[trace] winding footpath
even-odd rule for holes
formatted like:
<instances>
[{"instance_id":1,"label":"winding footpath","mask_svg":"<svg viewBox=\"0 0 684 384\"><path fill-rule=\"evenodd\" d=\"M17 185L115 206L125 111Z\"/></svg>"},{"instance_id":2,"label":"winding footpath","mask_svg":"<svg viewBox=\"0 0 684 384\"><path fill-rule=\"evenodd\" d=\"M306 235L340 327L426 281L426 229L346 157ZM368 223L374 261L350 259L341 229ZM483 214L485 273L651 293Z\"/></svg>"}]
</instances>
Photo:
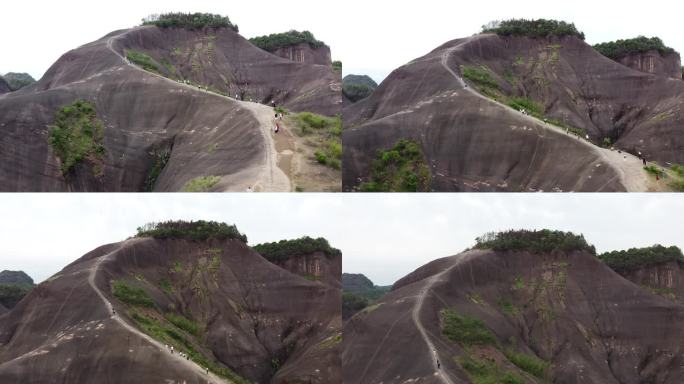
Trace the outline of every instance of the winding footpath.
<instances>
[{"instance_id":1,"label":"winding footpath","mask_svg":"<svg viewBox=\"0 0 684 384\"><path fill-rule=\"evenodd\" d=\"M421 336L428 348L431 360L437 377L445 384L455 384L445 372L444 366L438 367L437 361L447 361L448 359L441 359L437 350L422 322L420 318L420 314L422 310L425 299L429 294L435 283L442 280L442 277L454 268L470 259L480 252L477 251L470 251L457 258L453 264L441 272L429 277L424 285L419 292L412 311L412 319Z\"/></svg>"},{"instance_id":2,"label":"winding footpath","mask_svg":"<svg viewBox=\"0 0 684 384\"><path fill-rule=\"evenodd\" d=\"M91 287L99 297L107 309L111 319L128 331L145 340L153 346L157 348L161 353L166 354L181 366L201 377L207 377L207 383L211 384L216 383L222 383L231 384L232 382L218 377L212 373L207 374L206 370L193 362L182 357L177 353L172 353L161 343L150 336L140 331L135 327L128 323L117 314L113 314L113 307L111 303L95 283L95 279L99 270L100 265L104 262L108 260L122 248L120 247L115 250L98 258L90 268L88 282Z\"/></svg>"},{"instance_id":3,"label":"winding footpath","mask_svg":"<svg viewBox=\"0 0 684 384\"><path fill-rule=\"evenodd\" d=\"M620 153L614 150L606 149L598 147L590 142L580 138L578 141L589 148L617 172L621 184L625 187L628 192L648 191L653 186L651 181L643 168L641 160L635 156L624 151ZM470 43L479 37L475 37L471 39L467 39L461 43L453 47L445 49L441 57L441 64L458 82L462 89L481 99L499 106L507 112L523 118L538 127L563 135L568 135L562 128L549 124L529 115L523 114L513 108L495 100L493 100L477 92L471 87L466 86L464 79L448 66L448 60L451 54L462 49L464 45ZM607 180L605 185L607 185L613 180Z\"/></svg>"},{"instance_id":4,"label":"winding footpath","mask_svg":"<svg viewBox=\"0 0 684 384\"><path fill-rule=\"evenodd\" d=\"M184 88L198 93L207 94L224 99L233 103L238 103L242 108L251 112L259 124L264 146L264 156L262 170L257 180L247 182L248 185L252 186L254 191L275 192L291 192L293 189L292 182L283 170L279 168L278 159L278 154L272 134L274 124L273 119L273 108L256 103L248 102L238 100L212 92L206 89L203 91L198 90L195 86L176 81L155 73L149 72L131 63L120 53L113 47L113 43L120 37L129 32L126 31L122 33L111 37L106 42L106 47L118 57L122 60L124 64L134 69L142 72L148 75L156 77L173 84L178 87Z\"/></svg>"}]
</instances>

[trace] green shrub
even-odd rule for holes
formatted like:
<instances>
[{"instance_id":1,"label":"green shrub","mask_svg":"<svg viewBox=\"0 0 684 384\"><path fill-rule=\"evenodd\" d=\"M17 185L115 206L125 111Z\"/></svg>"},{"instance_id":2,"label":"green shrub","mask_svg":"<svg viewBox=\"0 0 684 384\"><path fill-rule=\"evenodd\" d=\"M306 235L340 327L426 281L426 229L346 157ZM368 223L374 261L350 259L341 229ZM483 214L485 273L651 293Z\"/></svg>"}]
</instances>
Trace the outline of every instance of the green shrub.
<instances>
[{"instance_id":1,"label":"green shrub","mask_svg":"<svg viewBox=\"0 0 684 384\"><path fill-rule=\"evenodd\" d=\"M509 361L515 365L523 371L528 373L538 378L542 379L546 378L547 371L549 366L549 363L534 356L523 353L516 352L510 349L505 351L505 355Z\"/></svg>"},{"instance_id":2,"label":"green shrub","mask_svg":"<svg viewBox=\"0 0 684 384\"><path fill-rule=\"evenodd\" d=\"M126 53L127 59L131 62L138 65L144 69L148 71L156 73L160 73L159 69L152 57L145 53L131 50Z\"/></svg>"},{"instance_id":3,"label":"green shrub","mask_svg":"<svg viewBox=\"0 0 684 384\"><path fill-rule=\"evenodd\" d=\"M570 232L545 230L512 230L500 232L490 232L476 239L475 249L491 249L497 251L527 251L533 253L550 253L556 251L561 251L566 252L583 250L595 254L595 247L588 244L582 235L576 235Z\"/></svg>"},{"instance_id":4,"label":"green shrub","mask_svg":"<svg viewBox=\"0 0 684 384\"><path fill-rule=\"evenodd\" d=\"M494 363L486 360L476 358L472 356L466 355L457 360L470 379L475 384L524 384L525 382L520 376L512 372L505 370Z\"/></svg>"},{"instance_id":5,"label":"green shrub","mask_svg":"<svg viewBox=\"0 0 684 384\"><path fill-rule=\"evenodd\" d=\"M182 191L185 192L207 192L221 180L221 176L215 176L212 175L208 176L197 177L189 181L183 186Z\"/></svg>"},{"instance_id":6,"label":"green shrub","mask_svg":"<svg viewBox=\"0 0 684 384\"><path fill-rule=\"evenodd\" d=\"M482 87L486 89L497 90L499 89L499 85L495 79L493 79L490 73L486 68L482 67L480 68L472 66L462 65L461 70L463 77Z\"/></svg>"},{"instance_id":7,"label":"green shrub","mask_svg":"<svg viewBox=\"0 0 684 384\"><path fill-rule=\"evenodd\" d=\"M324 153L320 151L316 151L314 154L316 161L321 164L327 164L327 155Z\"/></svg>"},{"instance_id":8,"label":"green shrub","mask_svg":"<svg viewBox=\"0 0 684 384\"><path fill-rule=\"evenodd\" d=\"M89 101L77 100L71 104L63 107L55 113L53 125L49 125L49 142L61 162L60 168L63 175L67 174L76 164L87 158L96 162L100 161L105 151L103 144L104 132L104 126L101 120L97 118L95 107Z\"/></svg>"},{"instance_id":9,"label":"green shrub","mask_svg":"<svg viewBox=\"0 0 684 384\"><path fill-rule=\"evenodd\" d=\"M208 28L230 28L236 32L240 32L238 26L231 23L228 17L215 14L205 13L166 13L150 15L142 20L142 25L154 25L161 28L181 28L193 30Z\"/></svg>"},{"instance_id":10,"label":"green shrub","mask_svg":"<svg viewBox=\"0 0 684 384\"><path fill-rule=\"evenodd\" d=\"M378 152L372 163L371 172L371 181L361 184L359 189L364 192L424 192L429 191L431 175L419 144L409 140L401 139L396 142L393 148Z\"/></svg>"},{"instance_id":11,"label":"green shrub","mask_svg":"<svg viewBox=\"0 0 684 384\"><path fill-rule=\"evenodd\" d=\"M177 327L193 335L197 335L200 331L200 327L194 322L181 315L177 315L170 313L166 313L165 317L168 321Z\"/></svg>"},{"instance_id":12,"label":"green shrub","mask_svg":"<svg viewBox=\"0 0 684 384\"><path fill-rule=\"evenodd\" d=\"M531 115L538 118L541 118L543 114L542 107L531 99L527 98L517 97L512 97L508 99L507 105L517 110L523 109Z\"/></svg>"},{"instance_id":13,"label":"green shrub","mask_svg":"<svg viewBox=\"0 0 684 384\"><path fill-rule=\"evenodd\" d=\"M504 21L494 22L491 26L482 26L482 33L495 33L501 36L526 36L536 38L542 38L552 36L556 36L560 37L567 36L574 36L584 40L585 36L583 32L578 31L574 24L562 21L543 19L530 20L524 19L512 19Z\"/></svg>"},{"instance_id":14,"label":"green shrub","mask_svg":"<svg viewBox=\"0 0 684 384\"><path fill-rule=\"evenodd\" d=\"M480 345L497 345L497 342L492 332L486 326L484 322L478 319L470 317L466 315L460 315L450 309L444 309L440 312L442 323L442 333L449 339L465 346Z\"/></svg>"},{"instance_id":15,"label":"green shrub","mask_svg":"<svg viewBox=\"0 0 684 384\"><path fill-rule=\"evenodd\" d=\"M283 33L270 34L270 35L251 38L248 40L256 46L268 52L273 52L281 48L283 48L298 45L306 42L311 48L316 49L324 46L325 43L316 39L312 33L308 31L304 31L300 32L295 30L293 30Z\"/></svg>"},{"instance_id":16,"label":"green shrub","mask_svg":"<svg viewBox=\"0 0 684 384\"><path fill-rule=\"evenodd\" d=\"M676 51L672 48L666 46L660 38L656 37L648 38L644 36L638 36L637 38L613 41L594 45L593 48L603 55L614 60L619 59L627 55L634 53L642 53L653 50L657 50L662 55L670 54Z\"/></svg>"},{"instance_id":17,"label":"green shrub","mask_svg":"<svg viewBox=\"0 0 684 384\"><path fill-rule=\"evenodd\" d=\"M684 257L681 250L676 246L667 247L660 245L654 245L654 246L642 248L631 248L627 250L606 252L597 257L612 269L619 273L623 273L654 265L662 264L672 262L677 262L684 265Z\"/></svg>"},{"instance_id":18,"label":"green shrub","mask_svg":"<svg viewBox=\"0 0 684 384\"><path fill-rule=\"evenodd\" d=\"M673 164L670 168L670 170L678 176L683 177L684 177L684 165L677 164Z\"/></svg>"},{"instance_id":19,"label":"green shrub","mask_svg":"<svg viewBox=\"0 0 684 384\"><path fill-rule=\"evenodd\" d=\"M221 239L237 239L247 244L247 237L239 232L235 225L230 225L213 221L206 221L202 220L196 221L188 221L178 220L176 221L170 221L154 223L149 223L141 227L138 227L136 237L151 237L159 239L176 239L205 240L210 238ZM180 267L180 262L176 267Z\"/></svg>"},{"instance_id":20,"label":"green shrub","mask_svg":"<svg viewBox=\"0 0 684 384\"><path fill-rule=\"evenodd\" d=\"M342 62L337 60L336 61L332 61L332 67L333 71L339 72L342 71Z\"/></svg>"},{"instance_id":21,"label":"green shrub","mask_svg":"<svg viewBox=\"0 0 684 384\"><path fill-rule=\"evenodd\" d=\"M646 166L642 168L648 173L654 176L658 176L662 178L667 176L666 172L662 169L655 166L649 165L651 166Z\"/></svg>"},{"instance_id":22,"label":"green shrub","mask_svg":"<svg viewBox=\"0 0 684 384\"><path fill-rule=\"evenodd\" d=\"M154 302L144 289L130 286L120 280L114 281L112 291L114 296L121 301L135 306L154 307Z\"/></svg>"},{"instance_id":23,"label":"green shrub","mask_svg":"<svg viewBox=\"0 0 684 384\"><path fill-rule=\"evenodd\" d=\"M159 176L167 164L171 154L170 150L155 150L153 154L154 160L155 162L145 182L145 191L149 192L153 191L157 180Z\"/></svg>"},{"instance_id":24,"label":"green shrub","mask_svg":"<svg viewBox=\"0 0 684 384\"><path fill-rule=\"evenodd\" d=\"M269 261L279 261L288 259L292 257L307 255L317 252L322 252L328 257L340 257L342 254L340 250L332 247L326 239L321 237L315 239L307 236L298 239L288 240L282 240L278 242L264 243L256 245L252 247L256 252L260 254Z\"/></svg>"}]
</instances>

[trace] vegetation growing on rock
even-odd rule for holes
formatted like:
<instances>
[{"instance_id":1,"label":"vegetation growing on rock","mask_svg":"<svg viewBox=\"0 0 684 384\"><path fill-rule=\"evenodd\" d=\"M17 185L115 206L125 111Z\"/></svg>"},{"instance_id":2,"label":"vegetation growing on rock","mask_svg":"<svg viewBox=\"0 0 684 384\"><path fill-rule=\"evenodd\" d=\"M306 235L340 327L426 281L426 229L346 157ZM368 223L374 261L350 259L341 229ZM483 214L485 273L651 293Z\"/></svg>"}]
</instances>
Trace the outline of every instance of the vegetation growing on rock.
<instances>
[{"instance_id":1,"label":"vegetation growing on rock","mask_svg":"<svg viewBox=\"0 0 684 384\"><path fill-rule=\"evenodd\" d=\"M103 145L104 127L102 122L97 116L94 105L84 100L77 100L71 104L63 107L55 113L54 124L49 126L49 142L60 160L62 174L66 175L76 164L87 158L96 163L100 162L105 150ZM101 168L94 167L94 174L101 173Z\"/></svg>"},{"instance_id":2,"label":"vegetation growing on rock","mask_svg":"<svg viewBox=\"0 0 684 384\"><path fill-rule=\"evenodd\" d=\"M308 143L312 144L315 148L314 156L314 160L319 163L334 169L341 169L342 145L341 139L342 125L341 116L330 117L308 112L301 112L288 116L287 121L297 128L295 131L298 135L309 137Z\"/></svg>"},{"instance_id":3,"label":"vegetation growing on rock","mask_svg":"<svg viewBox=\"0 0 684 384\"><path fill-rule=\"evenodd\" d=\"M656 50L662 55L670 54L676 52L673 48L666 46L660 38L656 37L648 38L644 36L639 36L635 38L602 43L594 45L593 48L600 53L607 57L615 60L634 53L642 53L654 50Z\"/></svg>"},{"instance_id":4,"label":"vegetation growing on rock","mask_svg":"<svg viewBox=\"0 0 684 384\"><path fill-rule=\"evenodd\" d=\"M148 71L156 73L160 73L159 68L154 60L148 54L131 50L126 52L126 56L129 61L139 66Z\"/></svg>"},{"instance_id":5,"label":"vegetation growing on rock","mask_svg":"<svg viewBox=\"0 0 684 384\"><path fill-rule=\"evenodd\" d=\"M230 28L236 32L240 32L238 26L233 24L228 17L215 14L205 13L182 13L174 13L154 14L147 17L142 20L142 25L154 25L161 28L183 28L191 30L195 30L207 28Z\"/></svg>"},{"instance_id":6,"label":"vegetation growing on rock","mask_svg":"<svg viewBox=\"0 0 684 384\"><path fill-rule=\"evenodd\" d=\"M237 239L245 243L247 242L247 237L239 232L235 225L230 225L213 221L203 221L205 220L191 221L178 220L176 221L169 221L154 223L149 223L137 229L136 237L151 237L159 239L178 239L201 240L206 240L210 238L217 239Z\"/></svg>"},{"instance_id":7,"label":"vegetation growing on rock","mask_svg":"<svg viewBox=\"0 0 684 384\"><path fill-rule=\"evenodd\" d=\"M419 144L411 140L399 139L391 149L382 151L378 151L376 158L373 160L371 172L371 181L360 184L360 190L366 192L424 192L429 191L431 174L421 148Z\"/></svg>"},{"instance_id":8,"label":"vegetation growing on rock","mask_svg":"<svg viewBox=\"0 0 684 384\"><path fill-rule=\"evenodd\" d=\"M135 306L150 307L154 307L155 303L147 293L146 291L141 288L131 286L120 280L118 280L113 282L112 288L112 292L115 297L121 301Z\"/></svg>"},{"instance_id":9,"label":"vegetation growing on rock","mask_svg":"<svg viewBox=\"0 0 684 384\"><path fill-rule=\"evenodd\" d=\"M530 20L526 19L509 19L511 20L496 21L482 27L482 33L495 33L502 36L526 36L536 38L542 38L552 36L562 37L565 36L574 36L584 40L585 36L584 33L579 31L573 23L567 23L562 21L543 19Z\"/></svg>"},{"instance_id":10,"label":"vegetation growing on rock","mask_svg":"<svg viewBox=\"0 0 684 384\"><path fill-rule=\"evenodd\" d=\"M278 242L264 243L253 246L253 249L269 261L279 261L288 259L292 257L307 255L317 252L322 252L328 257L338 257L342 255L341 251L330 246L329 242L324 238L313 238L306 236L298 239L288 240L282 240Z\"/></svg>"},{"instance_id":11,"label":"vegetation growing on rock","mask_svg":"<svg viewBox=\"0 0 684 384\"><path fill-rule=\"evenodd\" d=\"M312 33L308 31L304 31L300 32L295 30L291 30L284 33L279 33L251 38L248 40L253 44L258 47L269 52L273 52L281 48L293 46L305 43L309 44L310 48L316 49L325 45L325 43L316 39Z\"/></svg>"},{"instance_id":12,"label":"vegetation growing on rock","mask_svg":"<svg viewBox=\"0 0 684 384\"><path fill-rule=\"evenodd\" d=\"M183 187L182 190L184 192L208 192L213 187L221 180L221 176L208 175L210 176L200 176L188 181Z\"/></svg>"},{"instance_id":13,"label":"vegetation growing on rock","mask_svg":"<svg viewBox=\"0 0 684 384\"><path fill-rule=\"evenodd\" d=\"M582 235L577 235L571 232L555 231L545 229L543 230L511 230L500 232L491 232L477 238L476 241L475 249L491 249L497 251L527 251L533 253L549 253L557 251L567 252L574 251L585 251L595 254L595 247L588 244Z\"/></svg>"},{"instance_id":14,"label":"vegetation growing on rock","mask_svg":"<svg viewBox=\"0 0 684 384\"><path fill-rule=\"evenodd\" d=\"M631 248L626 250L606 252L597 257L611 268L617 272L622 273L650 266L673 262L684 264L684 256L681 250L676 246L667 247L660 245L653 245L655 246L640 248Z\"/></svg>"},{"instance_id":15,"label":"vegetation growing on rock","mask_svg":"<svg viewBox=\"0 0 684 384\"><path fill-rule=\"evenodd\" d=\"M479 346L490 345L498 345L497 341L492 332L488 329L483 321L466 315L461 315L450 309L443 309L440 314L442 325L442 332L447 338L464 346L481 345Z\"/></svg>"}]
</instances>

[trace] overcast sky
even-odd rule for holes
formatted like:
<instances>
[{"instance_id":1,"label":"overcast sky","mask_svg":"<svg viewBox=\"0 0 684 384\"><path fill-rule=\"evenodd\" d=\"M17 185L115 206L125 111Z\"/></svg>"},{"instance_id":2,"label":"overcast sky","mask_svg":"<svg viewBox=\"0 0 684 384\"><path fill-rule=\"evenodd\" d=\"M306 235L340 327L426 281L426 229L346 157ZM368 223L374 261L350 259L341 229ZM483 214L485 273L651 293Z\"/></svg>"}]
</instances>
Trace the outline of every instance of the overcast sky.
<instances>
[{"instance_id":1,"label":"overcast sky","mask_svg":"<svg viewBox=\"0 0 684 384\"><path fill-rule=\"evenodd\" d=\"M199 195L163 194L0 194L0 269L24 270L38 282L61 270L67 264L100 245L122 240L134 234L136 227L146 222L170 219L205 219L233 223L248 236L250 244L309 236L323 236L343 252L343 268L345 272L364 273L378 285L388 285L422 265L437 258L456 254L474 244L474 238L488 231L511 229L557 229L582 233L600 252L656 244L684 246L684 237L681 231L681 214L684 210L684 200L680 194L463 194L407 194L207 194Z\"/></svg>"},{"instance_id":2,"label":"overcast sky","mask_svg":"<svg viewBox=\"0 0 684 384\"><path fill-rule=\"evenodd\" d=\"M249 37L294 29L311 31L332 48L333 58L344 62L344 73L368 74L379 82L394 69L450 40L479 32L481 26L491 20L513 18L553 18L573 22L586 33L588 43L595 43L643 35L661 37L665 43L681 52L684 48L684 35L679 27L681 14L672 2L645 3L629 0L614 2L580 0L560 2L544 0L511 1L497 0L466 2L448 2L440 0L405 1L389 0L346 0L342 3L333 1L301 0L216 1L212 0L121 0L117 1L85 0L56 1L50 0L22 0L3 2L0 29L0 46L4 55L0 59L0 72L28 72L37 79L64 53L83 44L93 41L114 30L135 26L148 14L171 11L206 12L228 15L239 26L242 36Z\"/></svg>"},{"instance_id":3,"label":"overcast sky","mask_svg":"<svg viewBox=\"0 0 684 384\"><path fill-rule=\"evenodd\" d=\"M422 0L418 1L358 0L344 0L344 7L340 7L343 35L344 39L336 50L344 63L344 73L367 74L379 82L394 69L416 58L426 54L438 46L452 39L469 36L480 31L482 25L492 20L516 18L540 18L557 19L575 23L578 28L585 32L588 43L592 44L643 35L661 37L665 43L680 52L684 51L684 34L681 27L681 9L676 2L662 1L650 2L627 0L617 2L590 0L559 1L539 0L507 1L503 0L465 1Z\"/></svg>"},{"instance_id":4,"label":"overcast sky","mask_svg":"<svg viewBox=\"0 0 684 384\"><path fill-rule=\"evenodd\" d=\"M312 31L316 37L330 45L334 60L339 56L336 47L344 42L344 33L338 33L338 18L335 14L340 3L312 0L291 0L287 1L265 0L250 1L182 0L120 0L116 1L84 0L57 1L51 0L17 0L3 2L0 26L0 46L2 53L0 60L0 75L9 72L27 72L37 79L64 53L79 46L98 39L110 32L139 25L142 18L150 14L169 12L205 12L226 15L239 27L241 34L247 38L294 29Z\"/></svg>"}]
</instances>

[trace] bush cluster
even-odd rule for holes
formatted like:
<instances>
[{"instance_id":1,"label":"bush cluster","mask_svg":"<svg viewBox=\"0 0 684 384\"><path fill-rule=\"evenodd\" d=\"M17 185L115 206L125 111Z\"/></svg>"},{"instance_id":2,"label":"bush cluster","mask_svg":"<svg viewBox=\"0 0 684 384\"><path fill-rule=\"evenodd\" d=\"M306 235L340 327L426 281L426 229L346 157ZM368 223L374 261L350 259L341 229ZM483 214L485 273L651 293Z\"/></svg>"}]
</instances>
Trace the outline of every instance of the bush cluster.
<instances>
[{"instance_id":1,"label":"bush cluster","mask_svg":"<svg viewBox=\"0 0 684 384\"><path fill-rule=\"evenodd\" d=\"M431 175L421 148L419 144L410 140L400 139L393 148L383 151L378 151L376 158L372 161L371 177L371 181L361 184L359 188L364 192L424 192L429 191Z\"/></svg>"},{"instance_id":2,"label":"bush cluster","mask_svg":"<svg viewBox=\"0 0 684 384\"><path fill-rule=\"evenodd\" d=\"M32 84L36 82L34 78L27 73L20 73L10 72L1 77L5 79L11 91L15 91L25 87Z\"/></svg>"},{"instance_id":3,"label":"bush cluster","mask_svg":"<svg viewBox=\"0 0 684 384\"><path fill-rule=\"evenodd\" d=\"M145 53L140 52L131 50L126 52L126 56L129 61L139 66L148 71L156 73L160 73L159 69L152 57Z\"/></svg>"},{"instance_id":4,"label":"bush cluster","mask_svg":"<svg viewBox=\"0 0 684 384\"><path fill-rule=\"evenodd\" d=\"M273 52L281 48L293 46L304 43L308 43L311 48L317 49L325 45L325 43L316 39L312 33L308 31L304 31L300 32L295 30L293 30L283 33L272 34L265 36L250 38L249 41L256 46L268 52Z\"/></svg>"},{"instance_id":5,"label":"bush cluster","mask_svg":"<svg viewBox=\"0 0 684 384\"><path fill-rule=\"evenodd\" d=\"M147 293L146 291L141 288L128 286L125 282L119 280L114 282L112 289L114 296L123 302L133 305L147 307L154 307L154 302Z\"/></svg>"},{"instance_id":6,"label":"bush cluster","mask_svg":"<svg viewBox=\"0 0 684 384\"><path fill-rule=\"evenodd\" d=\"M315 252L322 252L328 257L338 257L342 255L341 250L331 247L326 238L313 238L306 236L298 239L288 240L282 240L278 242L264 243L253 246L253 249L269 261L279 261L288 259L293 257L311 254Z\"/></svg>"},{"instance_id":7,"label":"bush cluster","mask_svg":"<svg viewBox=\"0 0 684 384\"><path fill-rule=\"evenodd\" d=\"M99 158L106 152L103 145L104 129L103 122L97 118L95 107L89 101L77 100L71 104L63 107L55 113L53 125L49 125L49 142L61 162L61 171L65 175L78 163L88 157Z\"/></svg>"},{"instance_id":8,"label":"bush cluster","mask_svg":"<svg viewBox=\"0 0 684 384\"><path fill-rule=\"evenodd\" d=\"M240 32L238 26L231 23L228 17L215 14L205 13L166 13L162 14L154 14L147 17L142 20L142 25L154 25L161 28L183 28L193 30L208 28L230 28L236 32Z\"/></svg>"},{"instance_id":9,"label":"bush cluster","mask_svg":"<svg viewBox=\"0 0 684 384\"><path fill-rule=\"evenodd\" d=\"M593 46L594 49L606 57L613 59L618 59L632 53L641 53L653 50L657 50L662 56L676 51L673 48L666 46L660 38L656 37L648 38L644 36L638 36L637 38L621 40L597 44Z\"/></svg>"},{"instance_id":10,"label":"bush cluster","mask_svg":"<svg viewBox=\"0 0 684 384\"><path fill-rule=\"evenodd\" d=\"M500 232L490 232L476 239L475 249L491 249L497 251L527 251L533 253L550 253L556 251L562 251L564 252L585 250L595 255L595 247L588 244L582 235L576 235L570 232L545 230L511 230Z\"/></svg>"},{"instance_id":11,"label":"bush cluster","mask_svg":"<svg viewBox=\"0 0 684 384\"><path fill-rule=\"evenodd\" d=\"M342 90L344 96L352 102L356 102L366 98L371 95L374 89L367 85L363 84L344 84Z\"/></svg>"},{"instance_id":12,"label":"bush cluster","mask_svg":"<svg viewBox=\"0 0 684 384\"><path fill-rule=\"evenodd\" d=\"M654 245L654 246L642 248L631 248L626 250L606 252L597 257L612 269L619 273L623 273L650 266L671 262L676 262L684 264L684 257L681 250L676 246L667 247L660 245Z\"/></svg>"},{"instance_id":13,"label":"bush cluster","mask_svg":"<svg viewBox=\"0 0 684 384\"><path fill-rule=\"evenodd\" d=\"M359 294L348 292L343 292L342 301L342 310L343 318L347 318L351 316L361 310L365 308L369 305L369 300L365 297Z\"/></svg>"},{"instance_id":14,"label":"bush cluster","mask_svg":"<svg viewBox=\"0 0 684 384\"><path fill-rule=\"evenodd\" d=\"M525 36L539 38L551 36L556 36L560 37L567 36L576 36L582 40L586 39L584 33L579 31L573 23L567 23L562 21L543 19L530 20L526 19L512 19L504 21L496 22L491 25L482 27L482 33L495 33L502 36Z\"/></svg>"},{"instance_id":15,"label":"bush cluster","mask_svg":"<svg viewBox=\"0 0 684 384\"><path fill-rule=\"evenodd\" d=\"M137 229L136 237L152 237L158 239L176 239L205 240L210 238L221 239L237 239L247 244L247 237L239 232L235 225L230 225L213 221L203 221L205 220L191 221L177 220L175 221L169 221L154 223L149 223Z\"/></svg>"},{"instance_id":16,"label":"bush cluster","mask_svg":"<svg viewBox=\"0 0 684 384\"><path fill-rule=\"evenodd\" d=\"M10 309L14 307L20 300L30 292L31 287L26 287L13 284L0 284L0 305Z\"/></svg>"},{"instance_id":17,"label":"bush cluster","mask_svg":"<svg viewBox=\"0 0 684 384\"><path fill-rule=\"evenodd\" d=\"M447 338L464 346L481 345L498 345L497 341L493 334L481 320L464 315L460 315L451 309L443 309L440 313L443 325L442 332Z\"/></svg>"}]
</instances>

